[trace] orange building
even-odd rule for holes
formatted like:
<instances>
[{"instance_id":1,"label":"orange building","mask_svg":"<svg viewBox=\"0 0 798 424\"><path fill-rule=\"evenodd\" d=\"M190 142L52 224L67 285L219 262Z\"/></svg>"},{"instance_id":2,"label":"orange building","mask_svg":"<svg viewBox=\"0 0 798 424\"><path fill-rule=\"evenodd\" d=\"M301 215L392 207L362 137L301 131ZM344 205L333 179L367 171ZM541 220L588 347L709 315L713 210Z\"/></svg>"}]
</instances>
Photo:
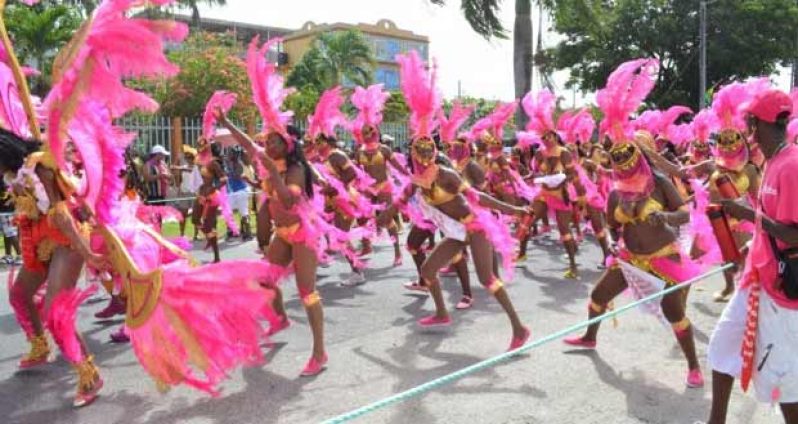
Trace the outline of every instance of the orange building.
<instances>
[{"instance_id":1,"label":"orange building","mask_svg":"<svg viewBox=\"0 0 798 424\"><path fill-rule=\"evenodd\" d=\"M393 90L399 90L399 67L395 59L395 55L415 49L426 62L429 55L429 38L412 32L408 30L399 29L393 21L383 19L374 24L367 24L363 23L355 24L338 23L328 24L316 24L312 22L307 22L297 31L283 37L282 50L285 55L286 73L301 60L302 56L310 49L315 38L322 33L355 29L363 33L372 48L376 62L374 77L376 83L383 83L386 89ZM342 84L347 85L345 80Z\"/></svg>"}]
</instances>

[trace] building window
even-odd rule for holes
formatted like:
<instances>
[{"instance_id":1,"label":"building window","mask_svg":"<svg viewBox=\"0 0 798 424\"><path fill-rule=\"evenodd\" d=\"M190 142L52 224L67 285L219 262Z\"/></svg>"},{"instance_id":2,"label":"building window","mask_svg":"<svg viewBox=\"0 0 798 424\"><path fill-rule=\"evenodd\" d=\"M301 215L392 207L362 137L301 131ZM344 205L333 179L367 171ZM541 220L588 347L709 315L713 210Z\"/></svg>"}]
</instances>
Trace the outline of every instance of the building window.
<instances>
[{"instance_id":1,"label":"building window","mask_svg":"<svg viewBox=\"0 0 798 424\"><path fill-rule=\"evenodd\" d=\"M383 67L378 67L375 72L375 79L377 83L384 84L385 89L390 90L399 90L399 74L397 70Z\"/></svg>"}]
</instances>

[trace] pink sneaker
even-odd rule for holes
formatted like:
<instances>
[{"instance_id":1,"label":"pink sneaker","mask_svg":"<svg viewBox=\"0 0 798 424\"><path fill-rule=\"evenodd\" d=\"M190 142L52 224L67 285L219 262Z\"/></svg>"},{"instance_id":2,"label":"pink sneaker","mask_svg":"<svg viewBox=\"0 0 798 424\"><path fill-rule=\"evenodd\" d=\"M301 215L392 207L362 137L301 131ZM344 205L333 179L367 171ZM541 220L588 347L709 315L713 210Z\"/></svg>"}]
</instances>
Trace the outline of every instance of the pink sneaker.
<instances>
[{"instance_id":1,"label":"pink sneaker","mask_svg":"<svg viewBox=\"0 0 798 424\"><path fill-rule=\"evenodd\" d=\"M452 266L450 264L449 266L442 268L439 272L440 275L445 276L450 276L456 274L456 272Z\"/></svg>"},{"instance_id":2,"label":"pink sneaker","mask_svg":"<svg viewBox=\"0 0 798 424\"><path fill-rule=\"evenodd\" d=\"M524 333L522 337L518 338L513 337L510 345L507 351L512 351L521 347L528 341L531 336L531 332L528 328L524 328Z\"/></svg>"},{"instance_id":3,"label":"pink sneaker","mask_svg":"<svg viewBox=\"0 0 798 424\"><path fill-rule=\"evenodd\" d=\"M597 341L587 341L582 338L584 337L570 337L572 338L567 338L563 340L563 344L564 343L568 345L582 348L587 349L596 349Z\"/></svg>"},{"instance_id":4,"label":"pink sneaker","mask_svg":"<svg viewBox=\"0 0 798 424\"><path fill-rule=\"evenodd\" d=\"M417 322L419 326L427 328L434 327L440 327L449 326L451 323L451 318L447 315L446 317L440 318L434 315L432 315L421 319Z\"/></svg>"},{"instance_id":5,"label":"pink sneaker","mask_svg":"<svg viewBox=\"0 0 798 424\"><path fill-rule=\"evenodd\" d=\"M415 291L427 293L429 292L429 288L427 286L423 285L416 281L411 281L404 284L404 288L411 291Z\"/></svg>"},{"instance_id":6,"label":"pink sneaker","mask_svg":"<svg viewBox=\"0 0 798 424\"><path fill-rule=\"evenodd\" d=\"M704 385L704 379L702 373L700 369L689 370L687 377L686 382L687 387L692 388L702 388Z\"/></svg>"},{"instance_id":7,"label":"pink sneaker","mask_svg":"<svg viewBox=\"0 0 798 424\"><path fill-rule=\"evenodd\" d=\"M463 296L460 301L456 306L456 309L461 310L467 309L471 307L473 303L473 301L472 297L467 296Z\"/></svg>"},{"instance_id":8,"label":"pink sneaker","mask_svg":"<svg viewBox=\"0 0 798 424\"><path fill-rule=\"evenodd\" d=\"M300 375L300 376L305 377L309 377L314 376L319 374L326 368L326 364L328 360L326 353L325 353L322 359L318 361L315 357L311 357L306 364Z\"/></svg>"},{"instance_id":9,"label":"pink sneaker","mask_svg":"<svg viewBox=\"0 0 798 424\"><path fill-rule=\"evenodd\" d=\"M270 337L290 327L291 323L289 319L286 317L275 323L270 323L270 327L266 334L267 337Z\"/></svg>"}]
</instances>

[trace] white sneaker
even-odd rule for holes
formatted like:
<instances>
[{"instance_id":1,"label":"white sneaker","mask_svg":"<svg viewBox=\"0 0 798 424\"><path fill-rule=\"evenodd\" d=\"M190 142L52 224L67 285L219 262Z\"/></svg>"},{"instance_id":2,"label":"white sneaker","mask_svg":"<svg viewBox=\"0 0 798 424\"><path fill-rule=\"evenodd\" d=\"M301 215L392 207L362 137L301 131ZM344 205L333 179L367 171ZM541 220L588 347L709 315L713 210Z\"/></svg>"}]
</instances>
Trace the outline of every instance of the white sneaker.
<instances>
[{"instance_id":1,"label":"white sneaker","mask_svg":"<svg viewBox=\"0 0 798 424\"><path fill-rule=\"evenodd\" d=\"M350 277L342 282L340 286L349 287L353 287L365 284L366 280L363 273L353 273Z\"/></svg>"}]
</instances>

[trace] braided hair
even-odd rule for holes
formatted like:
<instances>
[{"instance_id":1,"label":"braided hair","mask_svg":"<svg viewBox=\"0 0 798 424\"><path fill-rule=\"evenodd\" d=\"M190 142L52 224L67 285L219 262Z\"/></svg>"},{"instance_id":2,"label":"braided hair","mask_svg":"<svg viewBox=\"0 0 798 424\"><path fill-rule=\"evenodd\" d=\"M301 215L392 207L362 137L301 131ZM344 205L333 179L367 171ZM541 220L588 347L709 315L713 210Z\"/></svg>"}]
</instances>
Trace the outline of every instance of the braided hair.
<instances>
[{"instance_id":1,"label":"braided hair","mask_svg":"<svg viewBox=\"0 0 798 424\"><path fill-rule=\"evenodd\" d=\"M40 150L41 142L31 139L25 139L10 131L0 128L0 166L6 171L17 172L24 164L25 160L30 154Z\"/></svg>"}]
</instances>

